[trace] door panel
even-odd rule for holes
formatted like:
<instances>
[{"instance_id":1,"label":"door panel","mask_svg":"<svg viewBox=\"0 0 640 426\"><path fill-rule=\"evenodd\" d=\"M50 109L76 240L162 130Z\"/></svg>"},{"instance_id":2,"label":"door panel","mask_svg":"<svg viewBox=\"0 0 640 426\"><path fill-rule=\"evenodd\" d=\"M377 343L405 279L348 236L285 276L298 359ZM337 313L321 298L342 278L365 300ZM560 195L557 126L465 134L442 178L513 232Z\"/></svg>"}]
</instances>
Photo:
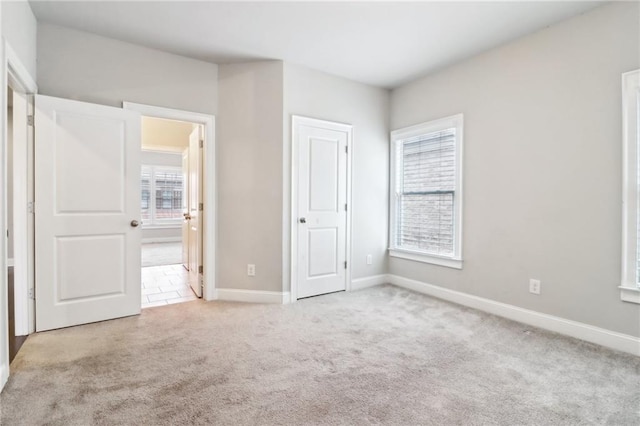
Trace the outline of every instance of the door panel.
<instances>
[{"instance_id":1,"label":"door panel","mask_svg":"<svg viewBox=\"0 0 640 426\"><path fill-rule=\"evenodd\" d=\"M340 192L338 186L338 179L339 175L338 170L340 144L333 140L329 140L311 137L309 140L309 165L310 169L309 186L309 210L318 212L323 211L333 212L337 211L338 199Z\"/></svg>"},{"instance_id":2,"label":"door panel","mask_svg":"<svg viewBox=\"0 0 640 426\"><path fill-rule=\"evenodd\" d=\"M55 119L58 131L53 147L55 182L55 210L57 214L64 213L74 214L124 213L126 189L125 184L125 149L124 128L125 122L106 120L85 115L63 111L57 111Z\"/></svg>"},{"instance_id":3,"label":"door panel","mask_svg":"<svg viewBox=\"0 0 640 426\"><path fill-rule=\"evenodd\" d=\"M126 256L125 235L88 235L68 237L57 237L54 257L56 261L56 270L58 274L56 281L58 285L56 292L60 303L104 296L124 294ZM96 252L110 254L107 256L95 256ZM72 268L66 267L73 264ZM90 287L85 283L91 283Z\"/></svg>"},{"instance_id":4,"label":"door panel","mask_svg":"<svg viewBox=\"0 0 640 426\"><path fill-rule=\"evenodd\" d=\"M338 236L339 232L338 228L325 228L323 229L311 229L308 233L309 252L308 261L308 277L335 276L338 272L337 266L339 253Z\"/></svg>"},{"instance_id":5,"label":"door panel","mask_svg":"<svg viewBox=\"0 0 640 426\"><path fill-rule=\"evenodd\" d=\"M296 125L296 141L298 168L298 219L298 248L297 259L298 273L296 298L302 298L346 289L346 231L347 155L346 150L350 137L350 127L312 120L301 119Z\"/></svg>"},{"instance_id":6,"label":"door panel","mask_svg":"<svg viewBox=\"0 0 640 426\"><path fill-rule=\"evenodd\" d=\"M40 331L138 314L140 310L140 228L132 226L132 220L140 222L140 115L132 111L37 95L35 99L35 126L36 274L36 330Z\"/></svg>"},{"instance_id":7,"label":"door panel","mask_svg":"<svg viewBox=\"0 0 640 426\"><path fill-rule=\"evenodd\" d=\"M202 263L202 247L201 220L203 211L199 210L202 197L201 172L202 173L200 149L200 126L196 126L190 136L189 149L189 227L188 235L189 243L189 283L193 291L198 297L202 297L202 275L200 271Z\"/></svg>"}]
</instances>

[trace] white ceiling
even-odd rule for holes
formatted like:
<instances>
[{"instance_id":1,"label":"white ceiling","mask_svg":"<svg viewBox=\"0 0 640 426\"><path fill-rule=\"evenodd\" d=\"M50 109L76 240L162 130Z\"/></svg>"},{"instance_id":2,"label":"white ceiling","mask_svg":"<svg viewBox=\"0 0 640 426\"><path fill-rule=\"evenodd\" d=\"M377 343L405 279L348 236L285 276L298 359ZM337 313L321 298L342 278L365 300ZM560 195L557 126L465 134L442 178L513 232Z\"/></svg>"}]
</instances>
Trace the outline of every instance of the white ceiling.
<instances>
[{"instance_id":1,"label":"white ceiling","mask_svg":"<svg viewBox=\"0 0 640 426\"><path fill-rule=\"evenodd\" d=\"M110 1L70 1L31 1L31 6L38 20L70 27L214 63L223 63L276 58L376 86L392 88L435 70L586 11L604 3L576 1L562 2L313 2L183 2L152 1L136 2Z\"/></svg>"}]
</instances>

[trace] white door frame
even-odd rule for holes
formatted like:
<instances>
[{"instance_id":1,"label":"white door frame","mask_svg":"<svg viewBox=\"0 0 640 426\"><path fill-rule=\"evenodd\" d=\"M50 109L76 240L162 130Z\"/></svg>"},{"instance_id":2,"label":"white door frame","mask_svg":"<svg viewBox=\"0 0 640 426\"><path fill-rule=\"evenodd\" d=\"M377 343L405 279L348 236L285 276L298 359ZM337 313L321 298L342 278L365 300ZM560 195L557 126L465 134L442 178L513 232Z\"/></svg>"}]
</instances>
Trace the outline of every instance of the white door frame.
<instances>
[{"instance_id":1,"label":"white door frame","mask_svg":"<svg viewBox=\"0 0 640 426\"><path fill-rule=\"evenodd\" d=\"M352 256L351 249L351 229L352 207L351 187L352 183L351 175L353 148L353 126L348 124L311 118L292 114L291 123L291 209L290 224L291 228L290 237L290 296L292 304L297 301L298 273L298 269L297 265L298 259L298 188L299 166L297 159L298 151L297 142L297 126L305 124L311 126L337 128L348 132L346 176L346 193L347 207L345 236L346 240L346 256L347 266L345 274L345 287L346 291L351 291L351 260Z\"/></svg>"},{"instance_id":2,"label":"white door frame","mask_svg":"<svg viewBox=\"0 0 640 426\"><path fill-rule=\"evenodd\" d=\"M204 184L203 197L204 209L203 238L203 280L204 284L203 297L207 301L217 299L215 280L216 274L216 237L217 233L216 210L216 171L215 166L216 162L215 155L215 119L213 115L127 102L123 102L123 108L140 112L144 116L173 120L184 121L202 125L204 129L203 166L203 176L202 180Z\"/></svg>"},{"instance_id":3,"label":"white door frame","mask_svg":"<svg viewBox=\"0 0 640 426\"><path fill-rule=\"evenodd\" d=\"M14 287L15 301L14 305L16 336L23 336L35 332L35 319L34 298L29 296L29 291L34 289L34 258L33 247L30 248L29 240L33 235L33 218L28 208L28 203L34 200L28 197L34 193L29 190L29 184L33 185L33 177L29 178L29 172L33 172L33 164L28 164L27 158L29 141L33 142L33 126L27 126L27 115L33 115L32 104L29 99L23 111L14 111L13 119L14 123L14 129L21 128L25 130L23 137L24 144L18 144L14 141L13 162L14 186L20 186L14 193L13 209L14 213L13 235L14 247ZM14 92L29 96L37 93L37 86L11 46L5 41L5 76L4 87L11 86ZM2 108L3 112L4 138L5 149L8 141L6 117L7 99L4 95ZM24 161L14 161L20 157Z\"/></svg>"},{"instance_id":4,"label":"white door frame","mask_svg":"<svg viewBox=\"0 0 640 426\"><path fill-rule=\"evenodd\" d=\"M10 44L4 39L1 45L2 51L2 79L0 91L0 107L2 112L0 120L2 131L1 137L2 143L0 150L1 163L0 176L0 187L2 191L0 218L4 230L7 224L7 203L5 187L7 181L6 177L7 165L7 144L8 140L7 127L7 86L10 85L17 92L28 95L37 93L37 85ZM27 279L30 283L18 277L13 281L19 285L15 288L16 299L14 305L15 309L16 335L23 335L35 331L35 312L32 299L28 297L29 287L33 288L33 256L31 250L31 254L14 255L14 264L17 260L20 271L27 272ZM9 376L8 345L8 303L6 290L7 286L7 256L6 237L0 244L0 288L4 293L0 298L0 359L0 390L4 385ZM14 242L21 241L18 246L26 248L29 235L23 231L24 227L20 229L14 229ZM21 215L21 219L28 217L27 204L17 205L14 211L14 225L16 212ZM28 173L21 164L13 173ZM33 132L32 127L27 132Z\"/></svg>"}]
</instances>

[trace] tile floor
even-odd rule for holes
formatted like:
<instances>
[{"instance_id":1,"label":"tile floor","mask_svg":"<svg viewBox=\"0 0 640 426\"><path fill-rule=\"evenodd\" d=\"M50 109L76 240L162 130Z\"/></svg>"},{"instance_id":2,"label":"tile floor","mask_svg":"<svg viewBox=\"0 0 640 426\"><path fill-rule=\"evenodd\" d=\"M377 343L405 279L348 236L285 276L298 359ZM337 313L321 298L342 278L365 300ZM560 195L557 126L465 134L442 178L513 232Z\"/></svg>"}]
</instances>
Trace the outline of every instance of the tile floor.
<instances>
[{"instance_id":1,"label":"tile floor","mask_svg":"<svg viewBox=\"0 0 640 426\"><path fill-rule=\"evenodd\" d=\"M147 267L141 269L142 285L142 308L146 308L151 307L197 300L197 298L191 289L188 284L188 272L181 264L170 265Z\"/></svg>"}]
</instances>

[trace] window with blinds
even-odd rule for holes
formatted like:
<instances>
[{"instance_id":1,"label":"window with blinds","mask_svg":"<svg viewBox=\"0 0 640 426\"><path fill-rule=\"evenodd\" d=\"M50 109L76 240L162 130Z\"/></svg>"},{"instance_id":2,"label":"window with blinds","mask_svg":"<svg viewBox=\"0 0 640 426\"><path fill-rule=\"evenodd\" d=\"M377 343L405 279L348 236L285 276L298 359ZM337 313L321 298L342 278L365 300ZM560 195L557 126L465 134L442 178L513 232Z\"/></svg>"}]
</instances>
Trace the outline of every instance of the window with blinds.
<instances>
[{"instance_id":1,"label":"window with blinds","mask_svg":"<svg viewBox=\"0 0 640 426\"><path fill-rule=\"evenodd\" d=\"M183 174L181 168L161 166L143 166L141 170L141 216L144 225L163 225L174 224L181 221L183 216Z\"/></svg>"},{"instance_id":2,"label":"window with blinds","mask_svg":"<svg viewBox=\"0 0 640 426\"><path fill-rule=\"evenodd\" d=\"M397 173L397 190L398 216L396 222L396 246L441 255L452 256L454 251L454 221L455 171L455 128L414 137L397 143L396 147Z\"/></svg>"},{"instance_id":3,"label":"window with blinds","mask_svg":"<svg viewBox=\"0 0 640 426\"><path fill-rule=\"evenodd\" d=\"M462 116L456 116L392 132L392 192L391 255L397 255L399 251L451 259L460 259L460 226L461 206L460 187L461 183L459 166L461 150Z\"/></svg>"}]
</instances>

